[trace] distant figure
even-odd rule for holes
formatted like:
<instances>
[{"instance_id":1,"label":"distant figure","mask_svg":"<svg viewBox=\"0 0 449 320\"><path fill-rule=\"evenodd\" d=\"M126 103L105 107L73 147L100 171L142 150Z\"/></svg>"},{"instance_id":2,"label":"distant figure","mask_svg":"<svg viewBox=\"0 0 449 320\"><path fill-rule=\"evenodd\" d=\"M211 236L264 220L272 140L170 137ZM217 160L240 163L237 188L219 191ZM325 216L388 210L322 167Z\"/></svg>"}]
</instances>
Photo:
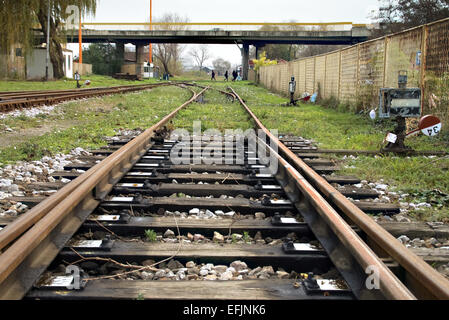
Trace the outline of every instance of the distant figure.
<instances>
[{"instance_id":1,"label":"distant figure","mask_svg":"<svg viewBox=\"0 0 449 320\"><path fill-rule=\"evenodd\" d=\"M233 79L232 80L233 82L236 81L237 75L237 73L234 69L232 73Z\"/></svg>"},{"instance_id":2,"label":"distant figure","mask_svg":"<svg viewBox=\"0 0 449 320\"><path fill-rule=\"evenodd\" d=\"M212 70L211 79L211 81L215 81L214 80L216 81L215 74L215 72L216 71Z\"/></svg>"},{"instance_id":3,"label":"distant figure","mask_svg":"<svg viewBox=\"0 0 449 320\"><path fill-rule=\"evenodd\" d=\"M81 86L79 82L81 79L81 77L78 71L76 71L74 75L74 80L76 80L77 84L77 88L81 88Z\"/></svg>"},{"instance_id":4,"label":"distant figure","mask_svg":"<svg viewBox=\"0 0 449 320\"><path fill-rule=\"evenodd\" d=\"M225 81L228 82L229 81L228 77L229 79L229 75L227 69L224 76L225 77Z\"/></svg>"}]
</instances>

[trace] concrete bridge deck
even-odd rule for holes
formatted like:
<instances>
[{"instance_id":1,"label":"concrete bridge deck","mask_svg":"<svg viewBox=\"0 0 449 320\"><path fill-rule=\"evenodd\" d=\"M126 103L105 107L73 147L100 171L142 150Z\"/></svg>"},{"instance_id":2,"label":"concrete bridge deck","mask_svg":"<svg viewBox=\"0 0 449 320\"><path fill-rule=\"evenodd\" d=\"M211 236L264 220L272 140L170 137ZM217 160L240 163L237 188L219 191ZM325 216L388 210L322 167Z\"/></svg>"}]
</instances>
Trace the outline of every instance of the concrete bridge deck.
<instances>
[{"instance_id":1,"label":"concrete bridge deck","mask_svg":"<svg viewBox=\"0 0 449 320\"><path fill-rule=\"evenodd\" d=\"M299 44L322 45L351 45L366 41L370 35L370 31L366 26L356 25L351 25L351 29L338 31L296 30L292 31L280 30L276 31L246 30L224 30L217 28L210 30L100 30L86 28L82 30L82 42L87 43L102 43L109 42L116 43L123 56L124 52L124 45L128 43L136 44L137 59L136 63L143 63L146 59L143 48L150 43L172 43L195 44L238 44L242 45L241 51L242 55L243 77L244 81L248 78L249 58L249 46L252 45L258 49L268 44ZM79 36L77 31L67 32L67 43L75 43L79 42ZM35 38L39 40L43 43L46 40L41 32L37 31Z\"/></svg>"},{"instance_id":2,"label":"concrete bridge deck","mask_svg":"<svg viewBox=\"0 0 449 320\"><path fill-rule=\"evenodd\" d=\"M181 43L204 44L245 44L257 46L262 46L266 44L311 44L350 45L368 40L370 33L368 29L361 27L355 27L348 31L221 31L204 31L182 30L164 31L166 30L135 30L131 31L119 30L82 30L82 36L83 42L89 43L108 42L143 44L152 43ZM72 34L68 33L67 38L67 42L78 42L78 33ZM40 40L44 41L43 35Z\"/></svg>"}]
</instances>

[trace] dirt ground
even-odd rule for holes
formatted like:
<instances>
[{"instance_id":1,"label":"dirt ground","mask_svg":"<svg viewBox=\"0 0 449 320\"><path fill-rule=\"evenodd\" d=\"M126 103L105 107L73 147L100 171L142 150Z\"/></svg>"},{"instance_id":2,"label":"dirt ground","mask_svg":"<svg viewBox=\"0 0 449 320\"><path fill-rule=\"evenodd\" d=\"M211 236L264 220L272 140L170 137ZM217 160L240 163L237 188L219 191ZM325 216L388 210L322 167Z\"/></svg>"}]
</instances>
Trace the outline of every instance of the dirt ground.
<instances>
[{"instance_id":1,"label":"dirt ground","mask_svg":"<svg viewBox=\"0 0 449 320\"><path fill-rule=\"evenodd\" d=\"M72 127L81 125L83 123L80 121L76 122L72 120L56 120L58 121L46 122L42 125L38 127L15 130L11 132L2 132L0 135L0 146L5 147L10 146L12 143L17 144L28 141L32 138L39 137L56 130L64 130Z\"/></svg>"}]
</instances>

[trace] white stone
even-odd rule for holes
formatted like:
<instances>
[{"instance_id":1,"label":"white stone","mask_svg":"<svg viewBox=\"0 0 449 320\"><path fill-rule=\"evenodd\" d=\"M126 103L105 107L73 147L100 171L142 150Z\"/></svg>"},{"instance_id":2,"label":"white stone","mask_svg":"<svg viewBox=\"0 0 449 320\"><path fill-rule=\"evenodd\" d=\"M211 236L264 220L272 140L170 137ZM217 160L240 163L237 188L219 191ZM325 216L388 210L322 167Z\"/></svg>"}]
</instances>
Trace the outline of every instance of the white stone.
<instances>
[{"instance_id":1,"label":"white stone","mask_svg":"<svg viewBox=\"0 0 449 320\"><path fill-rule=\"evenodd\" d=\"M233 273L229 271L225 271L227 272L222 273L220 277L220 280L225 281L231 280L233 277Z\"/></svg>"},{"instance_id":2,"label":"white stone","mask_svg":"<svg viewBox=\"0 0 449 320\"><path fill-rule=\"evenodd\" d=\"M235 214L235 212L234 211L230 211L230 212L225 213L225 216L229 217L233 217Z\"/></svg>"},{"instance_id":3,"label":"white stone","mask_svg":"<svg viewBox=\"0 0 449 320\"><path fill-rule=\"evenodd\" d=\"M265 213L261 212L257 212L256 214L255 212L255 218L259 220L261 220L265 219L266 216Z\"/></svg>"},{"instance_id":4,"label":"white stone","mask_svg":"<svg viewBox=\"0 0 449 320\"><path fill-rule=\"evenodd\" d=\"M403 235L399 237L398 236L398 240L403 244L407 244L410 240L407 236Z\"/></svg>"},{"instance_id":5,"label":"white stone","mask_svg":"<svg viewBox=\"0 0 449 320\"><path fill-rule=\"evenodd\" d=\"M237 271L244 270L248 268L247 264L245 262L239 261L235 261L231 263L231 267L232 267Z\"/></svg>"},{"instance_id":6,"label":"white stone","mask_svg":"<svg viewBox=\"0 0 449 320\"><path fill-rule=\"evenodd\" d=\"M231 267L227 268L226 272L230 272L235 273L237 272L235 268L234 267Z\"/></svg>"},{"instance_id":7,"label":"white stone","mask_svg":"<svg viewBox=\"0 0 449 320\"><path fill-rule=\"evenodd\" d=\"M175 233L171 230L169 229L168 228L164 234L164 237L169 238L171 238L175 236Z\"/></svg>"},{"instance_id":8,"label":"white stone","mask_svg":"<svg viewBox=\"0 0 449 320\"><path fill-rule=\"evenodd\" d=\"M377 189L386 191L388 189L388 185L384 184L376 184L375 188Z\"/></svg>"},{"instance_id":9,"label":"white stone","mask_svg":"<svg viewBox=\"0 0 449 320\"><path fill-rule=\"evenodd\" d=\"M200 209L196 208L194 208L190 210L189 213L189 214L194 215L198 215L200 213Z\"/></svg>"},{"instance_id":10,"label":"white stone","mask_svg":"<svg viewBox=\"0 0 449 320\"><path fill-rule=\"evenodd\" d=\"M214 232L213 241L216 242L223 242L224 240L224 236L217 232Z\"/></svg>"},{"instance_id":11,"label":"white stone","mask_svg":"<svg viewBox=\"0 0 449 320\"><path fill-rule=\"evenodd\" d=\"M206 276L210 273L209 272L207 269L201 269L199 273L201 277L202 276Z\"/></svg>"},{"instance_id":12,"label":"white stone","mask_svg":"<svg viewBox=\"0 0 449 320\"><path fill-rule=\"evenodd\" d=\"M217 265L219 266L214 266L213 270L220 274L226 272L228 268L227 266L221 265Z\"/></svg>"},{"instance_id":13,"label":"white stone","mask_svg":"<svg viewBox=\"0 0 449 320\"><path fill-rule=\"evenodd\" d=\"M154 274L144 271L142 271L141 274L142 279L145 280L152 279L153 275Z\"/></svg>"}]
</instances>

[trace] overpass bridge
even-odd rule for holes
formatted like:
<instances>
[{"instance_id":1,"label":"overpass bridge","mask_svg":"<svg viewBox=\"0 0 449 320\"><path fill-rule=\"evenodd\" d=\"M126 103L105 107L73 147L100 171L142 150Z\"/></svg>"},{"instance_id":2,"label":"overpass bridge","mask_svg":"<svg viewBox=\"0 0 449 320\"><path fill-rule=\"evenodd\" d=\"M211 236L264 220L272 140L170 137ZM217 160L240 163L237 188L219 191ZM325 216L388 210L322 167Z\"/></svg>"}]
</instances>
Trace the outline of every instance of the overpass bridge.
<instances>
[{"instance_id":1,"label":"overpass bridge","mask_svg":"<svg viewBox=\"0 0 449 320\"><path fill-rule=\"evenodd\" d=\"M100 43L109 42L116 43L119 48L124 48L124 44L131 43L136 45L137 63L143 63L145 59L143 47L151 43L214 44L236 44L241 45L243 72L243 78L247 80L249 55L249 45L255 46L256 50L268 44L297 44L320 45L351 45L368 40L370 33L366 25L360 25L349 22L319 23L194 23L89 23L83 22L80 30L67 31L67 42L72 43L80 42L93 43ZM46 41L41 33L38 37L42 42Z\"/></svg>"},{"instance_id":2,"label":"overpass bridge","mask_svg":"<svg viewBox=\"0 0 449 320\"><path fill-rule=\"evenodd\" d=\"M301 30L245 31L230 31L218 29L205 31L199 30L97 30L87 29L82 31L82 40L89 43L108 42L142 43L146 44L150 43L178 43L201 44L247 44L260 47L269 44L284 44L347 45L355 44L367 40L370 34L369 30L365 27L354 27L349 30L335 31ZM78 42L79 38L77 33L73 34L68 33L67 38L68 41Z\"/></svg>"}]
</instances>

